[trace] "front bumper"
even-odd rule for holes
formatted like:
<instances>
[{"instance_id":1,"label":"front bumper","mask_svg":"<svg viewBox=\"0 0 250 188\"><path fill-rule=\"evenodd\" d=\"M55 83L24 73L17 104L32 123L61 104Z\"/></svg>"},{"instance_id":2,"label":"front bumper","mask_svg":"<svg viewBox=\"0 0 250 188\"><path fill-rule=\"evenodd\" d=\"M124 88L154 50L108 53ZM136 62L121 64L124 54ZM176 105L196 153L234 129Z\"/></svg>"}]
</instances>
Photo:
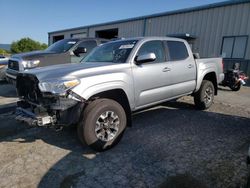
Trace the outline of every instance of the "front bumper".
<instances>
[{"instance_id":1,"label":"front bumper","mask_svg":"<svg viewBox=\"0 0 250 188\"><path fill-rule=\"evenodd\" d=\"M57 103L52 103L45 106L22 100L17 103L16 114L16 120L27 123L28 125L35 126L50 126L59 125L66 126L78 123L83 109L85 105L85 103L84 102L80 102L74 101L70 99L59 99L55 102Z\"/></svg>"},{"instance_id":2,"label":"front bumper","mask_svg":"<svg viewBox=\"0 0 250 188\"><path fill-rule=\"evenodd\" d=\"M24 122L31 126L41 126L52 125L56 124L57 120L55 115L53 116L51 116L46 113L40 114L36 114L31 111L32 110L21 108L22 107L17 107L16 112L16 117L15 119L19 121Z\"/></svg>"}]
</instances>

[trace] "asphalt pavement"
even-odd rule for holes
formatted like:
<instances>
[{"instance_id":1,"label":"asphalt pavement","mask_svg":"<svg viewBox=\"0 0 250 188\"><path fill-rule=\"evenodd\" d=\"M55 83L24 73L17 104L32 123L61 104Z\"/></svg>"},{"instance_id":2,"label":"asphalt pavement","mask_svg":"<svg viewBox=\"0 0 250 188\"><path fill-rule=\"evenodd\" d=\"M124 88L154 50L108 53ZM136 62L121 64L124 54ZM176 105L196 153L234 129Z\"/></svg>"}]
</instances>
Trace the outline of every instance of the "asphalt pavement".
<instances>
[{"instance_id":1,"label":"asphalt pavement","mask_svg":"<svg viewBox=\"0 0 250 188\"><path fill-rule=\"evenodd\" d=\"M15 87L13 85L9 84L5 81L0 81L0 114L3 113L9 112L14 110L15 109L17 100L18 100Z\"/></svg>"},{"instance_id":2,"label":"asphalt pavement","mask_svg":"<svg viewBox=\"0 0 250 188\"><path fill-rule=\"evenodd\" d=\"M189 187L196 188L236 187L246 187L249 170L246 163L247 150L250 144L250 87L244 87L238 92L233 92L226 88L221 88L212 107L208 110L204 111L195 110L192 97L184 97L174 102L165 103L133 114L133 126L127 129L121 142L114 148L105 152L98 153L80 144L77 138L75 127L69 127L59 131L52 129L31 127L15 121L13 111L0 114L0 187L64 187L156 187ZM0 86L0 105L14 105L15 97L15 88L5 84Z\"/></svg>"}]
</instances>

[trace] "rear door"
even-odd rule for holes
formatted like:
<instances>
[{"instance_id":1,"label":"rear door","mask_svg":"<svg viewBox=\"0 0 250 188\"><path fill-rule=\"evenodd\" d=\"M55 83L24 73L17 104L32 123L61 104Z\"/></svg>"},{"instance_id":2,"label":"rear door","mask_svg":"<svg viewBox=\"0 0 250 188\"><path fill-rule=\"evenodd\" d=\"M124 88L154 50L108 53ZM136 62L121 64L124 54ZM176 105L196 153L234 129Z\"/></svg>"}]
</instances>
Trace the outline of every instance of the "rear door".
<instances>
[{"instance_id":1,"label":"rear door","mask_svg":"<svg viewBox=\"0 0 250 188\"><path fill-rule=\"evenodd\" d=\"M167 52L167 59L168 75L169 89L171 89L172 93L171 92L172 97L173 97L185 94L192 92L195 88L196 84L196 65L193 56L189 54L193 54L192 53L187 47L187 42L186 44L182 41L173 41L169 40L164 42L166 47Z\"/></svg>"}]
</instances>

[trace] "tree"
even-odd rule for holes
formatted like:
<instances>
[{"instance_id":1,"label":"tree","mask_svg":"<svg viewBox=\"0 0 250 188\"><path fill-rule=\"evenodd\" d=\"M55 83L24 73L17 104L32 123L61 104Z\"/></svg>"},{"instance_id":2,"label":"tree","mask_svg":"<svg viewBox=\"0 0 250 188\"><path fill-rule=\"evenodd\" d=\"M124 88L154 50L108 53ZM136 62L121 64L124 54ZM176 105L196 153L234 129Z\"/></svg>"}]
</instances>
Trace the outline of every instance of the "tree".
<instances>
[{"instance_id":1,"label":"tree","mask_svg":"<svg viewBox=\"0 0 250 188\"><path fill-rule=\"evenodd\" d=\"M12 42L11 47L11 51L12 53L16 53L27 52L37 50L43 50L47 48L47 45L43 43L41 43L37 41L35 41L29 38L23 38L17 41Z\"/></svg>"},{"instance_id":2,"label":"tree","mask_svg":"<svg viewBox=\"0 0 250 188\"><path fill-rule=\"evenodd\" d=\"M0 47L0 55L9 55L9 54L5 49L1 49Z\"/></svg>"}]
</instances>

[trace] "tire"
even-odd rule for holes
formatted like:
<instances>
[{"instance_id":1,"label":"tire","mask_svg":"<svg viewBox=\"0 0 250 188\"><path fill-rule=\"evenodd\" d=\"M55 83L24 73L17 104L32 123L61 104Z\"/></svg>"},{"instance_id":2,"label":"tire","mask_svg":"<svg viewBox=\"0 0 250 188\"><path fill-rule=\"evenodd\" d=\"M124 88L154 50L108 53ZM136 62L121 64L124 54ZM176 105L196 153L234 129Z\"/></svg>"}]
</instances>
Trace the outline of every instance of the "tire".
<instances>
[{"instance_id":1,"label":"tire","mask_svg":"<svg viewBox=\"0 0 250 188\"><path fill-rule=\"evenodd\" d=\"M111 148L117 144L121 139L126 128L127 122L126 114L122 106L117 102L113 100L109 99L97 99L92 102L87 106L83 112L82 116L77 128L78 137L83 144L89 146L93 149L97 151L103 151Z\"/></svg>"},{"instance_id":2,"label":"tire","mask_svg":"<svg viewBox=\"0 0 250 188\"><path fill-rule=\"evenodd\" d=\"M207 80L203 80L199 90L194 94L194 102L197 109L202 110L208 109L212 104L214 99L214 95L215 91L214 86L212 82Z\"/></svg>"},{"instance_id":3,"label":"tire","mask_svg":"<svg viewBox=\"0 0 250 188\"><path fill-rule=\"evenodd\" d=\"M239 82L233 85L231 85L229 86L232 91L239 91L241 87L241 83Z\"/></svg>"}]
</instances>

